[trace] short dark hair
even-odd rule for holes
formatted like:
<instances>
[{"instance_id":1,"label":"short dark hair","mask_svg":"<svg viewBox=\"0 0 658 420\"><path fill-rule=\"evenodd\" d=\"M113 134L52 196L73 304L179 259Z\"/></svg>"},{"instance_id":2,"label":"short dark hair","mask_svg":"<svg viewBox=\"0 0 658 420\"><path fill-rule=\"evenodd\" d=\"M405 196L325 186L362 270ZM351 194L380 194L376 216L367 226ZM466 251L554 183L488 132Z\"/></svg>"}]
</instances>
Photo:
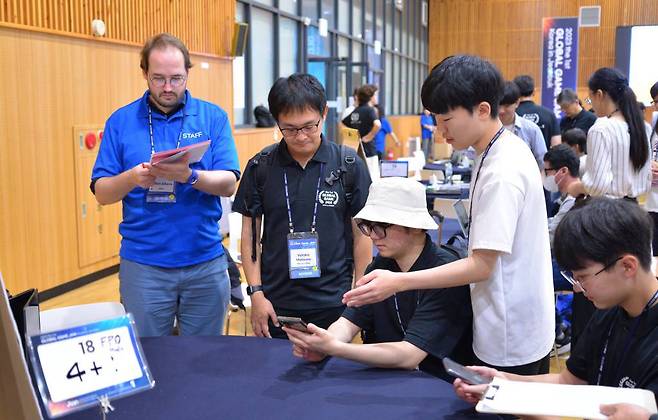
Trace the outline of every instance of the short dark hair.
<instances>
[{"instance_id":1,"label":"short dark hair","mask_svg":"<svg viewBox=\"0 0 658 420\"><path fill-rule=\"evenodd\" d=\"M154 36L146 41L140 53L140 66L144 72L148 72L150 52L154 49L163 49L169 46L176 48L181 51L184 59L184 65L187 72L193 65L191 62L189 51L183 42L178 38L168 33L161 33Z\"/></svg>"},{"instance_id":2,"label":"short dark hair","mask_svg":"<svg viewBox=\"0 0 658 420\"><path fill-rule=\"evenodd\" d=\"M560 105L564 103L567 104L576 103L574 102L579 102L579 99L576 92L572 89L568 88L564 88L558 95L556 99L556 102Z\"/></svg>"},{"instance_id":3,"label":"short dark hair","mask_svg":"<svg viewBox=\"0 0 658 420\"><path fill-rule=\"evenodd\" d=\"M520 96L520 91L517 85L512 81L506 81L504 84L504 91L503 96L500 101L500 105L510 105L515 103L519 100Z\"/></svg>"},{"instance_id":4,"label":"short dark hair","mask_svg":"<svg viewBox=\"0 0 658 420\"><path fill-rule=\"evenodd\" d=\"M582 129L578 128L569 129L562 133L562 142L570 146L578 145L583 153L586 153L587 135Z\"/></svg>"},{"instance_id":5,"label":"short dark hair","mask_svg":"<svg viewBox=\"0 0 658 420\"><path fill-rule=\"evenodd\" d=\"M575 152L566 144L560 144L550 148L544 155L543 160L550 163L552 169L558 170L563 167L567 167L568 170L571 176L575 177L579 177L579 170L580 162Z\"/></svg>"},{"instance_id":6,"label":"short dark hair","mask_svg":"<svg viewBox=\"0 0 658 420\"><path fill-rule=\"evenodd\" d=\"M368 103L372 98L378 89L377 86L371 84L367 84L360 87L357 91L357 100L360 106Z\"/></svg>"},{"instance_id":7,"label":"short dark hair","mask_svg":"<svg viewBox=\"0 0 658 420\"><path fill-rule=\"evenodd\" d=\"M575 206L563 217L556 230L554 240L554 253L559 265L567 270L577 270L585 268L591 262L607 265L613 263L616 259L625 254L630 254L638 258L642 268L650 271L651 261L651 248L653 228L653 222L648 213L641 209L637 203L624 199L615 199L603 197L595 197Z\"/></svg>"},{"instance_id":8,"label":"short dark hair","mask_svg":"<svg viewBox=\"0 0 658 420\"><path fill-rule=\"evenodd\" d=\"M653 100L654 99L658 96L658 82L656 82L650 89L650 94Z\"/></svg>"},{"instance_id":9,"label":"short dark hair","mask_svg":"<svg viewBox=\"0 0 658 420\"><path fill-rule=\"evenodd\" d=\"M480 57L467 55L457 55L446 58L434 67L423 84L421 91L421 98L424 107L434 113L439 114L445 114L450 110L459 107L465 108L468 112L472 113L475 106L482 102L488 102L491 108L491 119L498 118L498 106L503 93L503 79L499 70L490 62Z\"/></svg>"},{"instance_id":10,"label":"short dark hair","mask_svg":"<svg viewBox=\"0 0 658 420\"><path fill-rule=\"evenodd\" d=\"M534 80L530 75L520 75L516 77L512 80L516 83L520 90L521 96L526 97L532 95L535 89L535 85Z\"/></svg>"},{"instance_id":11,"label":"short dark hair","mask_svg":"<svg viewBox=\"0 0 658 420\"><path fill-rule=\"evenodd\" d=\"M268 99L269 108L274 118L278 121L279 115L294 111L303 112L308 109L312 109L317 111L322 115L326 107L326 96L324 88L320 82L313 76L309 74L296 73L288 77L282 77L276 80L269 92Z\"/></svg>"}]
</instances>

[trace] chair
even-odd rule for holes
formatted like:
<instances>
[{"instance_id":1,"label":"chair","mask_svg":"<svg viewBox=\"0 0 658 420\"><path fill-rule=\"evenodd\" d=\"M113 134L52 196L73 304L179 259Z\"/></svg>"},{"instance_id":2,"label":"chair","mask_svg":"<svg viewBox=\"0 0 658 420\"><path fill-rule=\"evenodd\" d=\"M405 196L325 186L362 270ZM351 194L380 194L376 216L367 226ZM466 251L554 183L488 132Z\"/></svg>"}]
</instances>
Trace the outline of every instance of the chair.
<instances>
[{"instance_id":1,"label":"chair","mask_svg":"<svg viewBox=\"0 0 658 420\"><path fill-rule=\"evenodd\" d=\"M100 302L53 309L40 312L40 326L41 334L91 323L126 315L125 309L121 303L117 302Z\"/></svg>"},{"instance_id":2,"label":"chair","mask_svg":"<svg viewBox=\"0 0 658 420\"><path fill-rule=\"evenodd\" d=\"M232 257L235 262L241 263L241 258L239 246L239 241L241 240L242 222L242 215L236 212L232 212L228 214L229 230L229 245L228 250Z\"/></svg>"},{"instance_id":3,"label":"chair","mask_svg":"<svg viewBox=\"0 0 658 420\"><path fill-rule=\"evenodd\" d=\"M236 296L232 293L228 307L225 330L225 335L229 335L230 327L230 323L232 314L237 312L241 310L244 312L244 336L247 336L247 317L247 308L251 306L250 299L246 292L247 284L241 282L240 288L242 293L241 297Z\"/></svg>"}]
</instances>

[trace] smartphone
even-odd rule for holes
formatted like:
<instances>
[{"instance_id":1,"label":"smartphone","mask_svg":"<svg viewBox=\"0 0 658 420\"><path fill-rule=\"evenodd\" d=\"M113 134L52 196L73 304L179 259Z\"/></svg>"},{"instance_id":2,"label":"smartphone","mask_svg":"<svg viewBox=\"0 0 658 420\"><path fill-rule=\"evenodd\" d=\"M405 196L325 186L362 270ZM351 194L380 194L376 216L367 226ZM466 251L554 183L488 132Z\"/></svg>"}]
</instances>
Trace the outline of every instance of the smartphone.
<instances>
[{"instance_id":1,"label":"smartphone","mask_svg":"<svg viewBox=\"0 0 658 420\"><path fill-rule=\"evenodd\" d=\"M484 377L478 374L474 371L454 361L447 357L443 357L443 365L447 373L453 376L461 379L467 383L473 385L489 384L492 380L492 379Z\"/></svg>"},{"instance_id":2,"label":"smartphone","mask_svg":"<svg viewBox=\"0 0 658 420\"><path fill-rule=\"evenodd\" d=\"M278 321L280 325L284 326L304 332L307 332L307 324L302 319L297 317L277 316Z\"/></svg>"}]
</instances>

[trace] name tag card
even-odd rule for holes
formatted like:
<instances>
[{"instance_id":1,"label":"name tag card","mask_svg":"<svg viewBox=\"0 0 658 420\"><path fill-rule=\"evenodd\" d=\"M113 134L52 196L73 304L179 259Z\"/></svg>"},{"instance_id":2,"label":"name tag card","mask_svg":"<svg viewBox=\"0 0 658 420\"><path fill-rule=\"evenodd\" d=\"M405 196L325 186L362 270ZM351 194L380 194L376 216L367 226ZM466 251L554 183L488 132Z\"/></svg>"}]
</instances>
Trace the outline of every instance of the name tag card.
<instances>
[{"instance_id":1,"label":"name tag card","mask_svg":"<svg viewBox=\"0 0 658 420\"><path fill-rule=\"evenodd\" d=\"M101 400L111 400L153 388L154 383L135 333L133 317L129 314L122 317L98 322L77 327L29 337L29 353L40 394L50 417L57 417L92 406L98 406Z\"/></svg>"},{"instance_id":2,"label":"name tag card","mask_svg":"<svg viewBox=\"0 0 658 420\"><path fill-rule=\"evenodd\" d=\"M317 233L307 232L296 232L287 235L288 247L289 267L290 279L319 278L321 274L319 260L319 250L318 237Z\"/></svg>"}]
</instances>

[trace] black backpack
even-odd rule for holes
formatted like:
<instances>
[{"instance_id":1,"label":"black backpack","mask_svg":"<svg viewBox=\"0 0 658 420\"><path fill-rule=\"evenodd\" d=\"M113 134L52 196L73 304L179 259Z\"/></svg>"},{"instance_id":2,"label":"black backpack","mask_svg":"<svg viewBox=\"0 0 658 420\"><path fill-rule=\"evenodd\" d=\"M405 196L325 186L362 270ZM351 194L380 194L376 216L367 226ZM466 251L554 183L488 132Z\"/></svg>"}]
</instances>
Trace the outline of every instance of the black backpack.
<instances>
[{"instance_id":1,"label":"black backpack","mask_svg":"<svg viewBox=\"0 0 658 420\"><path fill-rule=\"evenodd\" d=\"M277 124L270 112L264 105L259 105L254 108L254 115L256 122L256 127L273 127Z\"/></svg>"},{"instance_id":2,"label":"black backpack","mask_svg":"<svg viewBox=\"0 0 658 420\"><path fill-rule=\"evenodd\" d=\"M331 170L325 181L330 185L337 181L341 182L345 196L346 203L351 204L353 196L354 184L354 170L357 157L356 152L352 149L344 145L340 145L340 159L335 168ZM254 182L258 194L262 202L264 187L267 180L268 172L268 167L272 166L274 155L280 143L276 143L266 147L257 155L249 161L248 165L255 166L253 170ZM252 261L256 263L256 219L254 214L252 205L247 202L247 206L252 216ZM351 240L351 234L347 239Z\"/></svg>"}]
</instances>

